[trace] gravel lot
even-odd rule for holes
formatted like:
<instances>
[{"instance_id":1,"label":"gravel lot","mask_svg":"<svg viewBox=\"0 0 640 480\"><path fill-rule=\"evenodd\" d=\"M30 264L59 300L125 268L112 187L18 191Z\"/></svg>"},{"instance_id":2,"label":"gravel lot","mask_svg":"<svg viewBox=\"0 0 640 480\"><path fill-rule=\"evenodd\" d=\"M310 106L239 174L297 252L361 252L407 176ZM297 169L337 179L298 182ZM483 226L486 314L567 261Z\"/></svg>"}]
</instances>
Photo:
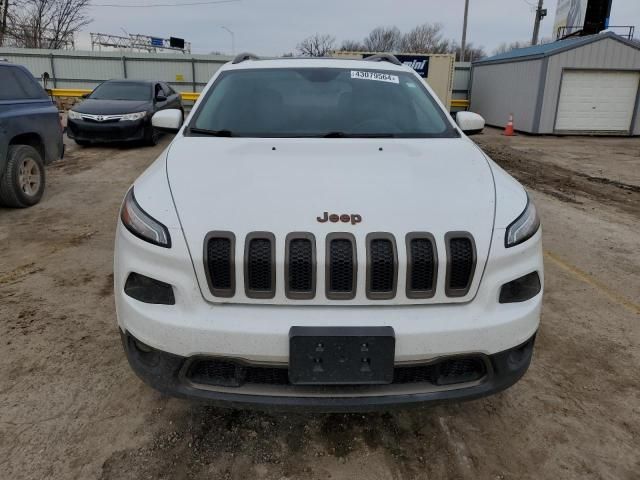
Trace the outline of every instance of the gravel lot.
<instances>
[{"instance_id":1,"label":"gravel lot","mask_svg":"<svg viewBox=\"0 0 640 480\"><path fill-rule=\"evenodd\" d=\"M516 386L496 396L471 402L404 411L363 415L277 415L220 409L164 397L142 384L129 369L118 339L112 293L112 256L114 228L120 201L131 182L160 152L169 140L156 147L70 147L66 158L48 168L48 189L40 205L27 210L0 209L0 416L0 477L15 479L265 478L408 479L436 478L477 479L638 479L640 470L640 275L640 139L620 138L501 137L494 129L476 137L479 145L530 188L543 217L547 290L542 322L532 367Z\"/></svg>"}]
</instances>

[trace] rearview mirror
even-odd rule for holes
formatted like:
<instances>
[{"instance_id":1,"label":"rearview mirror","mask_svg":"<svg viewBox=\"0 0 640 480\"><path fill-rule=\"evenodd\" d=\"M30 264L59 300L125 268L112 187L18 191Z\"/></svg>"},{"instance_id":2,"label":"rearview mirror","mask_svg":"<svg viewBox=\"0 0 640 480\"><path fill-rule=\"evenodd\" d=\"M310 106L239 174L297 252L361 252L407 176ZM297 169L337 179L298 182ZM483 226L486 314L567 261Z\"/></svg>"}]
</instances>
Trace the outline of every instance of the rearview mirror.
<instances>
[{"instance_id":1,"label":"rearview mirror","mask_svg":"<svg viewBox=\"0 0 640 480\"><path fill-rule=\"evenodd\" d=\"M462 111L456 113L456 121L461 130L467 135L472 135L477 134L482 132L485 126L485 121L483 117L475 113L471 112Z\"/></svg>"},{"instance_id":2,"label":"rearview mirror","mask_svg":"<svg viewBox=\"0 0 640 480\"><path fill-rule=\"evenodd\" d=\"M183 120L182 112L178 109L168 109L159 111L152 116L152 126L159 130L169 132L177 132L181 127Z\"/></svg>"}]
</instances>

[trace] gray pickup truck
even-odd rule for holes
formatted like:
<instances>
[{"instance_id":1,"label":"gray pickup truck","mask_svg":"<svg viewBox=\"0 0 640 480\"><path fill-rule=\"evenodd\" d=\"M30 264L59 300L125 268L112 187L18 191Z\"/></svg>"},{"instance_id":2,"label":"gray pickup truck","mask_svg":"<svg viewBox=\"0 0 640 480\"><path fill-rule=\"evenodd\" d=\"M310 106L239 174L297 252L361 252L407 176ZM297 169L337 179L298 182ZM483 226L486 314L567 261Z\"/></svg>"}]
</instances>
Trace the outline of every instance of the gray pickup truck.
<instances>
[{"instance_id":1,"label":"gray pickup truck","mask_svg":"<svg viewBox=\"0 0 640 480\"><path fill-rule=\"evenodd\" d=\"M63 130L56 106L44 90L25 67L13 64L0 60L0 137L0 205L8 207L22 208L31 206L39 202L43 194L45 186L45 166L64 155Z\"/></svg>"}]
</instances>

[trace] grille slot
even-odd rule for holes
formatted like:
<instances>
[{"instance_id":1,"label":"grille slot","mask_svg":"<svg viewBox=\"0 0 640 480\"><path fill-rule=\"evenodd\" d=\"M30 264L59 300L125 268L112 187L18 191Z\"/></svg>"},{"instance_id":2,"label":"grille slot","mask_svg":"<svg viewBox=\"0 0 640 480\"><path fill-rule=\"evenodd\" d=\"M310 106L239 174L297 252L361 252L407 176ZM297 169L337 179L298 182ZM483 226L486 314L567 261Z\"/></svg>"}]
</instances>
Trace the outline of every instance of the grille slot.
<instances>
[{"instance_id":1,"label":"grille slot","mask_svg":"<svg viewBox=\"0 0 640 480\"><path fill-rule=\"evenodd\" d=\"M437 251L435 245L435 241L432 235L428 233L417 233L408 233L406 242L407 248L407 298L430 298L435 294L435 290L437 275Z\"/></svg>"},{"instance_id":2,"label":"grille slot","mask_svg":"<svg viewBox=\"0 0 640 480\"><path fill-rule=\"evenodd\" d=\"M272 298L275 294L275 239L272 233L264 232L255 232L248 235L245 241L245 263L244 267L245 277L245 292L248 297L253 298Z\"/></svg>"},{"instance_id":3,"label":"grille slot","mask_svg":"<svg viewBox=\"0 0 640 480\"><path fill-rule=\"evenodd\" d=\"M473 238L468 233L451 232L446 235L448 259L447 270L447 281L446 292L448 296L453 297L463 296L467 294L471 285L476 262L476 253Z\"/></svg>"},{"instance_id":4,"label":"grille slot","mask_svg":"<svg viewBox=\"0 0 640 480\"><path fill-rule=\"evenodd\" d=\"M395 296L397 280L397 255L394 238L391 234L385 233L375 233L367 235L367 297L370 299L389 299Z\"/></svg>"},{"instance_id":5,"label":"grille slot","mask_svg":"<svg viewBox=\"0 0 640 480\"><path fill-rule=\"evenodd\" d=\"M326 294L329 299L343 300L354 299L356 292L357 264L356 260L355 241L354 237L349 234L339 234L331 234L327 237L326 270Z\"/></svg>"},{"instance_id":6,"label":"grille slot","mask_svg":"<svg viewBox=\"0 0 640 480\"><path fill-rule=\"evenodd\" d=\"M315 240L312 234L308 233L292 233L287 236L286 247L286 265L285 269L286 287L286 293L288 298L297 299L309 299L315 297L315 287L316 283L315 276L316 267Z\"/></svg>"},{"instance_id":7,"label":"grille slot","mask_svg":"<svg viewBox=\"0 0 640 480\"><path fill-rule=\"evenodd\" d=\"M212 232L207 235L205 243L205 269L211 292L216 296L223 297L232 297L235 293L235 268L234 264L235 236L230 232Z\"/></svg>"}]
</instances>

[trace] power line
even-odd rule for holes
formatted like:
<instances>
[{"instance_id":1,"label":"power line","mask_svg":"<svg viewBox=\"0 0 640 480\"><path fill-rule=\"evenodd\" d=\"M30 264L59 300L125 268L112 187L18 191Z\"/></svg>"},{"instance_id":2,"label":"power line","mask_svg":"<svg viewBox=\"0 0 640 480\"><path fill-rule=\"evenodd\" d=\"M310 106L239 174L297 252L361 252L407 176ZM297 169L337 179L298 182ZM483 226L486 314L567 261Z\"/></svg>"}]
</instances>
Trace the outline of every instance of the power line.
<instances>
[{"instance_id":1,"label":"power line","mask_svg":"<svg viewBox=\"0 0 640 480\"><path fill-rule=\"evenodd\" d=\"M209 1L201 1L182 3L172 3L150 4L96 4L92 3L91 6L96 7L130 8L147 8L154 7L152 8L163 7L172 7L195 6L210 5L230 3L235 3L241 0L211 0Z\"/></svg>"}]
</instances>

